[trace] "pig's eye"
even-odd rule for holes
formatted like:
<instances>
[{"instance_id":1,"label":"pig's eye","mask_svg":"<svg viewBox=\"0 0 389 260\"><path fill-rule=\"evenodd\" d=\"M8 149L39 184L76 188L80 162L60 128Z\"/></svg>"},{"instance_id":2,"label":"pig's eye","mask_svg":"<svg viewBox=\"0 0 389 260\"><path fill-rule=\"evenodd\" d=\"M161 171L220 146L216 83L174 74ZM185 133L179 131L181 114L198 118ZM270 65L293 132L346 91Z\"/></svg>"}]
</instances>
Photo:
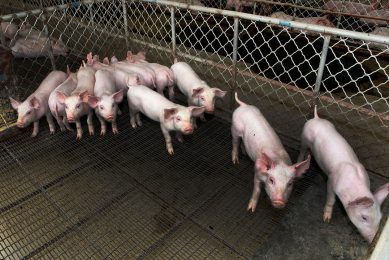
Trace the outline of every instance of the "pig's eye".
<instances>
[{"instance_id":1,"label":"pig's eye","mask_svg":"<svg viewBox=\"0 0 389 260\"><path fill-rule=\"evenodd\" d=\"M31 111L29 111L25 114L28 115L32 114L31 113Z\"/></svg>"},{"instance_id":2,"label":"pig's eye","mask_svg":"<svg viewBox=\"0 0 389 260\"><path fill-rule=\"evenodd\" d=\"M181 117L179 116L177 116L176 119L176 121L181 121Z\"/></svg>"},{"instance_id":3,"label":"pig's eye","mask_svg":"<svg viewBox=\"0 0 389 260\"><path fill-rule=\"evenodd\" d=\"M80 104L77 104L76 107L78 110L80 108Z\"/></svg>"},{"instance_id":4,"label":"pig's eye","mask_svg":"<svg viewBox=\"0 0 389 260\"><path fill-rule=\"evenodd\" d=\"M292 182L289 182L287 185L289 188L292 184Z\"/></svg>"},{"instance_id":5,"label":"pig's eye","mask_svg":"<svg viewBox=\"0 0 389 260\"><path fill-rule=\"evenodd\" d=\"M366 216L362 215L362 217L363 221L367 222L368 220L368 218Z\"/></svg>"},{"instance_id":6,"label":"pig's eye","mask_svg":"<svg viewBox=\"0 0 389 260\"><path fill-rule=\"evenodd\" d=\"M69 106L65 105L65 109L68 109L68 107Z\"/></svg>"},{"instance_id":7,"label":"pig's eye","mask_svg":"<svg viewBox=\"0 0 389 260\"><path fill-rule=\"evenodd\" d=\"M205 97L201 96L200 99L203 101L205 101Z\"/></svg>"},{"instance_id":8,"label":"pig's eye","mask_svg":"<svg viewBox=\"0 0 389 260\"><path fill-rule=\"evenodd\" d=\"M270 177L269 180L270 184L274 185L275 182L273 177Z\"/></svg>"},{"instance_id":9,"label":"pig's eye","mask_svg":"<svg viewBox=\"0 0 389 260\"><path fill-rule=\"evenodd\" d=\"M100 105L100 109L103 110L104 108L104 106Z\"/></svg>"},{"instance_id":10,"label":"pig's eye","mask_svg":"<svg viewBox=\"0 0 389 260\"><path fill-rule=\"evenodd\" d=\"M112 104L112 108L114 108L114 104Z\"/></svg>"}]
</instances>

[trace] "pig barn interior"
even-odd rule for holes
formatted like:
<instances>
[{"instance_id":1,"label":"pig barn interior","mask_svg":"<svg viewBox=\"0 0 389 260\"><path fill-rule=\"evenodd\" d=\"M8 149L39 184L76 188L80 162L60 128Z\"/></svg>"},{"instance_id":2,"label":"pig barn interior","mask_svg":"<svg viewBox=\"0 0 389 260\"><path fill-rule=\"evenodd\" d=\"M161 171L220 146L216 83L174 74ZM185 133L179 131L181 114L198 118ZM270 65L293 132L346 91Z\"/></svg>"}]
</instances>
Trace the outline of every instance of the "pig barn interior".
<instances>
[{"instance_id":1,"label":"pig barn interior","mask_svg":"<svg viewBox=\"0 0 389 260\"><path fill-rule=\"evenodd\" d=\"M229 1L105 0L1 0L1 22L28 23L50 39L61 39L68 50L67 55L56 55L49 41L39 57L14 57L10 71L3 72L0 93L0 259L39 258L208 258L213 259L246 258L281 259L381 259L388 248L388 202L383 202L380 228L373 242L369 245L350 221L340 201L336 201L331 223L324 223L322 216L326 198L326 177L313 159L308 173L296 180L290 199L284 209L273 208L263 188L256 211L252 213L246 211L253 187L254 165L248 156L240 155L240 164L234 165L231 160L231 113L237 107L233 93L238 92L240 99L259 108L280 137L294 163L299 152L300 137L304 123L313 116L313 106L317 103L319 116L330 120L351 145L369 174L372 191L389 180L389 35L376 34L376 28L389 28L389 18L346 10L327 10L322 7L328 0L258 0L245 5L239 13L226 5ZM84 134L82 140L76 140L75 131L60 132L57 124L55 134L51 135L45 119L41 119L38 137L31 138L32 126L20 130L15 124L17 116L7 97L23 100L33 92L48 73L54 69L65 71L67 66L75 73L89 52L104 57L116 56L122 60L128 51L146 51L146 60L171 67L175 59L187 62L208 85L229 91L223 99L217 101L215 114L206 116L207 121L198 123L198 129L180 143L173 137L174 155L170 156L166 151L159 124L143 116L143 127L131 129L127 101L123 101L118 121L119 135L110 131L104 136ZM296 18L325 16L335 26L325 27ZM1 34L1 48L9 50L18 38L7 39ZM281 11L291 16L293 20L279 19L270 14ZM176 102L186 105L186 100L176 87L175 94ZM368 1L355 0L360 6L374 4ZM389 10L382 1L377 10ZM98 120L93 118L97 134L100 128Z\"/></svg>"}]
</instances>

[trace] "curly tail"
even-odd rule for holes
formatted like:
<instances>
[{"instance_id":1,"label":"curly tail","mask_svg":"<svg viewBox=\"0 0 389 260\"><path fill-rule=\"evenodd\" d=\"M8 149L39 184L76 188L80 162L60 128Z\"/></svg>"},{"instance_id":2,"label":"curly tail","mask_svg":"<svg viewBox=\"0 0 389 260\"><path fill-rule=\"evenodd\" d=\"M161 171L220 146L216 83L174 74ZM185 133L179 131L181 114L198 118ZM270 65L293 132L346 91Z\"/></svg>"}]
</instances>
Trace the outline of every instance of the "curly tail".
<instances>
[{"instance_id":1,"label":"curly tail","mask_svg":"<svg viewBox=\"0 0 389 260\"><path fill-rule=\"evenodd\" d=\"M314 108L314 118L319 118L317 111L317 105L315 105Z\"/></svg>"},{"instance_id":2,"label":"curly tail","mask_svg":"<svg viewBox=\"0 0 389 260\"><path fill-rule=\"evenodd\" d=\"M247 105L247 104L243 102L240 100L239 100L237 92L235 92L235 99L237 103L241 106Z\"/></svg>"}]
</instances>

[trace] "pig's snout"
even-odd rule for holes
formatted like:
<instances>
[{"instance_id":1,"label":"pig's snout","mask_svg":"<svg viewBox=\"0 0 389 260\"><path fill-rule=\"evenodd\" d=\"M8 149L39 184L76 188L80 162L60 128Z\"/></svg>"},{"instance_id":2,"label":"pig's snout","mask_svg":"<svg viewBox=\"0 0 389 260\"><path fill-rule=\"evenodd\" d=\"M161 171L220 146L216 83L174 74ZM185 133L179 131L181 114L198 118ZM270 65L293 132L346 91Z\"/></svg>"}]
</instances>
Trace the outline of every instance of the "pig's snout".
<instances>
[{"instance_id":1,"label":"pig's snout","mask_svg":"<svg viewBox=\"0 0 389 260\"><path fill-rule=\"evenodd\" d=\"M286 204L285 201L281 200L274 200L273 199L272 204L275 208L284 208Z\"/></svg>"},{"instance_id":2,"label":"pig's snout","mask_svg":"<svg viewBox=\"0 0 389 260\"><path fill-rule=\"evenodd\" d=\"M207 113L213 113L214 111L214 106L212 105L208 106L206 106L205 111Z\"/></svg>"},{"instance_id":3,"label":"pig's snout","mask_svg":"<svg viewBox=\"0 0 389 260\"><path fill-rule=\"evenodd\" d=\"M184 126L183 131L185 134L189 134L193 133L193 127L191 126L187 126L189 127L185 127Z\"/></svg>"},{"instance_id":4,"label":"pig's snout","mask_svg":"<svg viewBox=\"0 0 389 260\"><path fill-rule=\"evenodd\" d=\"M74 114L68 114L67 116L68 120L70 123L74 123L75 122L75 118Z\"/></svg>"},{"instance_id":5,"label":"pig's snout","mask_svg":"<svg viewBox=\"0 0 389 260\"><path fill-rule=\"evenodd\" d=\"M112 114L111 114L107 116L106 119L108 121L112 121L114 118Z\"/></svg>"},{"instance_id":6,"label":"pig's snout","mask_svg":"<svg viewBox=\"0 0 389 260\"><path fill-rule=\"evenodd\" d=\"M25 122L22 120L18 120L16 124L18 126L16 127L23 128L25 127Z\"/></svg>"}]
</instances>

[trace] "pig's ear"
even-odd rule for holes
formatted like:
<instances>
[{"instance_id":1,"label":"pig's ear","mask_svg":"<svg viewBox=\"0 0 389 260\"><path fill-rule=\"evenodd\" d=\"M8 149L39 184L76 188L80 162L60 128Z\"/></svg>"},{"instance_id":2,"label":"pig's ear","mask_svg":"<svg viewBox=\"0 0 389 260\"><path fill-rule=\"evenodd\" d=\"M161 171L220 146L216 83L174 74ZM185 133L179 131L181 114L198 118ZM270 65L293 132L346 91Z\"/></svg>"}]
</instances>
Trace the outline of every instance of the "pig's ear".
<instances>
[{"instance_id":1,"label":"pig's ear","mask_svg":"<svg viewBox=\"0 0 389 260\"><path fill-rule=\"evenodd\" d=\"M273 167L273 162L268 156L266 153L262 152L260 158L257 159L255 163L256 168L262 173L265 174Z\"/></svg>"},{"instance_id":2,"label":"pig's ear","mask_svg":"<svg viewBox=\"0 0 389 260\"><path fill-rule=\"evenodd\" d=\"M227 91L222 91L221 89L217 88L212 88L213 92L214 92L216 97L222 98L226 95Z\"/></svg>"},{"instance_id":3,"label":"pig's ear","mask_svg":"<svg viewBox=\"0 0 389 260\"><path fill-rule=\"evenodd\" d=\"M87 103L88 101L88 91L85 91L79 94L79 98L82 102Z\"/></svg>"},{"instance_id":4,"label":"pig's ear","mask_svg":"<svg viewBox=\"0 0 389 260\"><path fill-rule=\"evenodd\" d=\"M379 204L380 206L388 195L389 193L389 183L386 183L380 187L375 191L374 195L376 199Z\"/></svg>"},{"instance_id":5,"label":"pig's ear","mask_svg":"<svg viewBox=\"0 0 389 260\"><path fill-rule=\"evenodd\" d=\"M35 109L39 109L40 107L40 103L38 99L34 96L34 97L31 98L30 103L31 107L33 107Z\"/></svg>"},{"instance_id":6,"label":"pig's ear","mask_svg":"<svg viewBox=\"0 0 389 260\"><path fill-rule=\"evenodd\" d=\"M16 111L18 108L18 106L22 103L18 101L10 97L9 97L11 104L11 105Z\"/></svg>"},{"instance_id":7,"label":"pig's ear","mask_svg":"<svg viewBox=\"0 0 389 260\"><path fill-rule=\"evenodd\" d=\"M165 121L169 120L170 119L178 112L178 109L176 108L170 108L168 109L164 109L164 117Z\"/></svg>"},{"instance_id":8,"label":"pig's ear","mask_svg":"<svg viewBox=\"0 0 389 260\"><path fill-rule=\"evenodd\" d=\"M131 51L127 51L127 55L126 59L131 62L133 61L132 55L133 57L133 55Z\"/></svg>"},{"instance_id":9,"label":"pig's ear","mask_svg":"<svg viewBox=\"0 0 389 260\"><path fill-rule=\"evenodd\" d=\"M109 65L110 63L108 57L105 57L103 60L103 64Z\"/></svg>"},{"instance_id":10,"label":"pig's ear","mask_svg":"<svg viewBox=\"0 0 389 260\"><path fill-rule=\"evenodd\" d=\"M56 95L59 102L60 103L62 104L65 103L65 99L68 97L66 95L59 91L56 91Z\"/></svg>"},{"instance_id":11,"label":"pig's ear","mask_svg":"<svg viewBox=\"0 0 389 260\"><path fill-rule=\"evenodd\" d=\"M118 61L117 57L115 55L111 57L111 63L117 63Z\"/></svg>"},{"instance_id":12,"label":"pig's ear","mask_svg":"<svg viewBox=\"0 0 389 260\"><path fill-rule=\"evenodd\" d=\"M115 103L120 103L123 99L123 90L119 90L119 91L113 94L112 95L113 100L114 98Z\"/></svg>"},{"instance_id":13,"label":"pig's ear","mask_svg":"<svg viewBox=\"0 0 389 260\"><path fill-rule=\"evenodd\" d=\"M192 97L198 97L198 95L202 93L204 90L204 88L200 87L192 90L193 92L192 93Z\"/></svg>"},{"instance_id":14,"label":"pig's ear","mask_svg":"<svg viewBox=\"0 0 389 260\"><path fill-rule=\"evenodd\" d=\"M95 54L93 57L93 61L95 62L99 62L100 61L99 56L100 55Z\"/></svg>"},{"instance_id":15,"label":"pig's ear","mask_svg":"<svg viewBox=\"0 0 389 260\"><path fill-rule=\"evenodd\" d=\"M311 157L309 153L307 159L301 162L295 164L290 167L294 168L292 170L294 171L296 176L299 177L303 175L309 168L310 167L310 163Z\"/></svg>"},{"instance_id":16,"label":"pig's ear","mask_svg":"<svg viewBox=\"0 0 389 260\"><path fill-rule=\"evenodd\" d=\"M142 60L146 60L146 52L144 51L139 51L137 55L140 56Z\"/></svg>"},{"instance_id":17,"label":"pig's ear","mask_svg":"<svg viewBox=\"0 0 389 260\"><path fill-rule=\"evenodd\" d=\"M190 111L192 116L194 117L198 117L205 112L205 108L204 106L200 107L195 106L191 106L189 107L188 107Z\"/></svg>"},{"instance_id":18,"label":"pig's ear","mask_svg":"<svg viewBox=\"0 0 389 260\"><path fill-rule=\"evenodd\" d=\"M88 104L91 106L89 107L96 108L96 105L97 107L99 100L100 102L100 98L94 96L90 96L89 94L88 99Z\"/></svg>"},{"instance_id":19,"label":"pig's ear","mask_svg":"<svg viewBox=\"0 0 389 260\"><path fill-rule=\"evenodd\" d=\"M91 52L87 54L87 64L89 65L93 65L93 59L92 52Z\"/></svg>"},{"instance_id":20,"label":"pig's ear","mask_svg":"<svg viewBox=\"0 0 389 260\"><path fill-rule=\"evenodd\" d=\"M66 74L67 72L67 77L69 77L71 73L69 66L68 64L67 66L67 70Z\"/></svg>"},{"instance_id":21,"label":"pig's ear","mask_svg":"<svg viewBox=\"0 0 389 260\"><path fill-rule=\"evenodd\" d=\"M347 207L359 207L366 208L370 207L374 204L374 200L368 197L360 197L355 200L348 203Z\"/></svg>"}]
</instances>

